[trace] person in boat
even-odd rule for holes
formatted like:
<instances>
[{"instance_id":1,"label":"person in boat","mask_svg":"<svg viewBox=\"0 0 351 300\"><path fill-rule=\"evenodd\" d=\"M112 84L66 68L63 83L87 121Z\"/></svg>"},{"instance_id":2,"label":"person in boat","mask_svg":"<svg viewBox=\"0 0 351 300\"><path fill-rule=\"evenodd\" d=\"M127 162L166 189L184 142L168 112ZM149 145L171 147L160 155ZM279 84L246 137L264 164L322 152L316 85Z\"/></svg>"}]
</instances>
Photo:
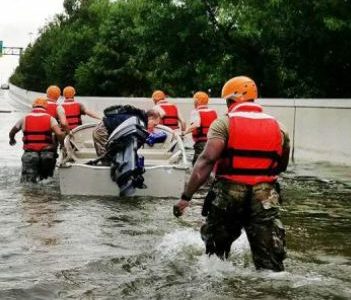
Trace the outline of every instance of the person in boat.
<instances>
[{"instance_id":1,"label":"person in boat","mask_svg":"<svg viewBox=\"0 0 351 300\"><path fill-rule=\"evenodd\" d=\"M47 113L49 114L57 120L63 131L64 130L68 135L70 131L69 129L68 124L66 117L65 112L62 106L57 103L57 102L61 95L61 90L58 86L54 85L52 85L47 88L46 92L47 104Z\"/></svg>"},{"instance_id":2,"label":"person in boat","mask_svg":"<svg viewBox=\"0 0 351 300\"><path fill-rule=\"evenodd\" d=\"M217 113L215 109L208 107L209 98L208 94L202 91L199 91L194 94L193 98L194 102L194 110L192 110L190 120L190 125L183 134L185 135L192 132L192 136L194 143L194 154L192 162L193 166L201 153L204 149L207 139L207 134L210 126L215 119L217 119Z\"/></svg>"},{"instance_id":3,"label":"person in boat","mask_svg":"<svg viewBox=\"0 0 351 300\"><path fill-rule=\"evenodd\" d=\"M182 215L193 195L208 178L215 165L215 181L204 202L203 215L207 216L206 222L201 228L201 236L205 243L207 255L215 254L222 259L228 258L231 245L240 235L242 228L246 231L256 269L267 269L275 271L284 271L283 261L286 255L285 244L285 231L280 218L280 206L281 200L276 176L287 169L290 149L288 134L281 124L273 117L264 113L261 106L254 102L257 97L257 90L255 82L247 76L239 76L231 79L224 84L222 91L222 96L226 101L229 112L212 123L208 133L208 140L203 151L196 162L188 183L178 202L173 206L173 213L177 217Z\"/></svg>"},{"instance_id":4,"label":"person in boat","mask_svg":"<svg viewBox=\"0 0 351 300\"><path fill-rule=\"evenodd\" d=\"M104 110L104 116L102 122L99 123L93 131L93 141L98 158L94 160L87 162L88 165L97 165L110 166L110 178L118 185L120 196L125 196L133 194L137 188L145 188L143 174L145 173L144 162L144 157L138 153L138 149L143 146L144 142L152 146L154 143L159 142L160 136L155 130L155 126L160 119L156 112L151 112L145 113L145 111L129 105L117 105L109 107ZM164 132L164 141L167 136Z\"/></svg>"},{"instance_id":5,"label":"person in boat","mask_svg":"<svg viewBox=\"0 0 351 300\"><path fill-rule=\"evenodd\" d=\"M145 127L148 129L149 135L145 142L151 146L158 142L163 142L166 138L166 134L158 132L155 128L160 122L160 116L157 111L152 109L146 112L133 106L129 105L118 105L109 107L104 110L104 116L102 122L98 123L93 132L93 140L96 153L98 157L104 157L106 154L106 145L110 135L120 124L132 116L136 116L145 123ZM109 165L108 159L102 158L100 163L103 165Z\"/></svg>"},{"instance_id":6,"label":"person in boat","mask_svg":"<svg viewBox=\"0 0 351 300\"><path fill-rule=\"evenodd\" d=\"M161 116L161 120L160 124L167 126L173 129L174 130L180 130L183 132L186 128L186 124L180 113L180 112L176 105L169 102L168 101L164 92L160 90L155 90L152 95L152 99L155 105L154 105L153 109L157 111L160 115Z\"/></svg>"},{"instance_id":7,"label":"person in boat","mask_svg":"<svg viewBox=\"0 0 351 300\"><path fill-rule=\"evenodd\" d=\"M161 143L165 141L167 137L167 135L164 131L160 130L159 130L155 127L161 123L161 117L158 111L154 110L155 109L151 109L146 112L146 114L148 118L147 128L149 135L146 140L147 144L152 147L153 145L157 143Z\"/></svg>"},{"instance_id":8,"label":"person in boat","mask_svg":"<svg viewBox=\"0 0 351 300\"><path fill-rule=\"evenodd\" d=\"M22 130L23 134L23 146L24 152L21 159L22 163L21 182L37 182L38 178L40 180L53 176L57 156L55 143L53 139L53 132L58 140L63 140L64 134L61 130L56 119L51 116L47 113L47 99L42 97L34 100L32 106L33 108L31 112L17 122L13 127L9 133L9 144L12 146L16 144L15 135Z\"/></svg>"},{"instance_id":9,"label":"person in boat","mask_svg":"<svg viewBox=\"0 0 351 300\"><path fill-rule=\"evenodd\" d=\"M64 101L62 104L63 109L64 109L68 124L69 129L71 130L78 126L82 124L82 121L81 116L83 115L87 115L98 120L101 120L101 117L95 112L91 110L86 108L83 104L79 102L74 99L76 92L73 86L66 86L63 91Z\"/></svg>"},{"instance_id":10,"label":"person in boat","mask_svg":"<svg viewBox=\"0 0 351 300\"><path fill-rule=\"evenodd\" d=\"M146 114L148 119L147 128L148 132L151 133L156 132L156 126L160 124L161 122L161 117L158 111L153 109L151 109L146 112Z\"/></svg>"}]
</instances>

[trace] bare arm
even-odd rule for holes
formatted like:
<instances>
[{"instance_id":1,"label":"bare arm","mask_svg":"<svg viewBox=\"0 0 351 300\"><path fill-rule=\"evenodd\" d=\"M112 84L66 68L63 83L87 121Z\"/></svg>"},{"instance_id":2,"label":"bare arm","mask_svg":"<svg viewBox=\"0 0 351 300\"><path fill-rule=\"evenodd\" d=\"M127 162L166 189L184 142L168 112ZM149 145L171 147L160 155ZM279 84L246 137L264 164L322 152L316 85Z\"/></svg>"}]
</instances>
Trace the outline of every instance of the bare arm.
<instances>
[{"instance_id":1,"label":"bare arm","mask_svg":"<svg viewBox=\"0 0 351 300\"><path fill-rule=\"evenodd\" d=\"M199 189L201 185L205 183L211 172L216 162L220 157L225 148L225 140L217 138L212 138L207 141L206 145L204 150L198 159L191 174L189 181L182 195L180 200L174 205L173 210L173 214L177 217L181 216L184 212L185 208L189 206L189 202L194 193Z\"/></svg>"},{"instance_id":2,"label":"bare arm","mask_svg":"<svg viewBox=\"0 0 351 300\"><path fill-rule=\"evenodd\" d=\"M282 131L283 139L284 137L283 149L281 159L279 166L280 173L286 171L289 161L290 149L290 140L289 136L286 132Z\"/></svg>"},{"instance_id":3,"label":"bare arm","mask_svg":"<svg viewBox=\"0 0 351 300\"><path fill-rule=\"evenodd\" d=\"M186 123L182 118L178 118L178 120L180 123L181 131L185 131L186 129Z\"/></svg>"},{"instance_id":4,"label":"bare arm","mask_svg":"<svg viewBox=\"0 0 351 300\"><path fill-rule=\"evenodd\" d=\"M85 115L89 115L87 116L100 120L102 119L97 113L93 111L88 109L81 103L79 103L80 107L81 114Z\"/></svg>"},{"instance_id":5,"label":"bare arm","mask_svg":"<svg viewBox=\"0 0 351 300\"><path fill-rule=\"evenodd\" d=\"M101 117L95 112L85 108L84 111L85 114L91 117L96 119L101 120Z\"/></svg>"},{"instance_id":6,"label":"bare arm","mask_svg":"<svg viewBox=\"0 0 351 300\"><path fill-rule=\"evenodd\" d=\"M290 147L286 148L284 148L282 154L281 162L279 167L280 171L281 172L282 172L286 171L289 161Z\"/></svg>"},{"instance_id":7,"label":"bare arm","mask_svg":"<svg viewBox=\"0 0 351 300\"><path fill-rule=\"evenodd\" d=\"M190 197L201 187L201 185L205 183L211 172L216 162L220 157L222 153L225 148L225 141L217 138L213 138L208 140L204 150L198 159L191 174L188 184L185 190L184 189L184 194Z\"/></svg>"},{"instance_id":8,"label":"bare arm","mask_svg":"<svg viewBox=\"0 0 351 300\"><path fill-rule=\"evenodd\" d=\"M52 128L52 129L55 134L57 138L60 142L64 142L63 141L65 137L65 134L60 128L58 125L54 125Z\"/></svg>"},{"instance_id":9,"label":"bare arm","mask_svg":"<svg viewBox=\"0 0 351 300\"><path fill-rule=\"evenodd\" d=\"M197 126L193 124L192 124L184 131L184 135L188 134L192 132L197 128Z\"/></svg>"},{"instance_id":10,"label":"bare arm","mask_svg":"<svg viewBox=\"0 0 351 300\"><path fill-rule=\"evenodd\" d=\"M186 123L183 118L180 112L179 111L178 109L178 122L180 126L180 128L182 132L186 130Z\"/></svg>"},{"instance_id":11,"label":"bare arm","mask_svg":"<svg viewBox=\"0 0 351 300\"><path fill-rule=\"evenodd\" d=\"M59 121L61 126L64 131L68 134L70 133L70 128L69 130L68 122L66 116L63 112L59 112L57 113L58 115Z\"/></svg>"},{"instance_id":12,"label":"bare arm","mask_svg":"<svg viewBox=\"0 0 351 300\"><path fill-rule=\"evenodd\" d=\"M17 133L17 132L21 130L21 129L16 126L13 126L9 133L9 144L12 146L16 144L15 136Z\"/></svg>"},{"instance_id":13,"label":"bare arm","mask_svg":"<svg viewBox=\"0 0 351 300\"><path fill-rule=\"evenodd\" d=\"M199 111L195 110L192 110L190 118L190 124L188 128L186 128L185 132L182 133L185 135L191 133L195 130L200 127L201 123L201 119L200 116Z\"/></svg>"}]
</instances>

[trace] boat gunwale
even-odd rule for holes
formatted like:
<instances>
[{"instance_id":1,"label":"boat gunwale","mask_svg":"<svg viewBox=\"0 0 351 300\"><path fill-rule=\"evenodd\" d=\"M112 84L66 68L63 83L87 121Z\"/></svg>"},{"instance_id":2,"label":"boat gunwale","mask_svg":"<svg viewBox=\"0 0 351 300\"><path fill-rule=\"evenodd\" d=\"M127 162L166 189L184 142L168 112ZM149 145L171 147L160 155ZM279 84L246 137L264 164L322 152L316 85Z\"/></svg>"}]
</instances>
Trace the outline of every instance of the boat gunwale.
<instances>
[{"instance_id":1,"label":"boat gunwale","mask_svg":"<svg viewBox=\"0 0 351 300\"><path fill-rule=\"evenodd\" d=\"M186 170L190 169L190 165L176 164L161 164L159 165L149 165L144 167L145 169L145 171L155 169L161 168L168 169L177 169ZM89 165L85 163L79 163L75 162L75 163L68 162L64 164L66 165L61 165L60 168L65 169L63 168L82 167L90 169L102 170L105 169L110 169L110 166Z\"/></svg>"},{"instance_id":2,"label":"boat gunwale","mask_svg":"<svg viewBox=\"0 0 351 300\"><path fill-rule=\"evenodd\" d=\"M157 125L156 129L158 128L171 134L175 137L176 144L178 144L179 150L177 151L181 151L181 161L177 164L161 164L167 166L178 166L178 168L182 168L186 169L190 167L189 161L187 160L185 147L183 141L178 133L170 128L166 126L162 125ZM61 159L58 165L61 169L69 166L69 164L76 165L81 164L78 162L80 158L76 156L71 144L71 136L66 136L64 143L64 147L66 150L66 158L61 157ZM88 129L96 126L96 123L87 123L79 126L73 129L71 133L73 134L73 142L74 140L74 134L84 130L84 129ZM147 165L144 169L149 169L152 167L158 167L162 165ZM74 160L74 162L69 162L70 158ZM93 167L95 166L89 165L84 165L87 166ZM76 147L78 151L78 153L80 148ZM161 147L156 149L162 149ZM152 151L152 149L148 149ZM80 163L83 165L85 164ZM97 166L100 167L102 166Z\"/></svg>"}]
</instances>

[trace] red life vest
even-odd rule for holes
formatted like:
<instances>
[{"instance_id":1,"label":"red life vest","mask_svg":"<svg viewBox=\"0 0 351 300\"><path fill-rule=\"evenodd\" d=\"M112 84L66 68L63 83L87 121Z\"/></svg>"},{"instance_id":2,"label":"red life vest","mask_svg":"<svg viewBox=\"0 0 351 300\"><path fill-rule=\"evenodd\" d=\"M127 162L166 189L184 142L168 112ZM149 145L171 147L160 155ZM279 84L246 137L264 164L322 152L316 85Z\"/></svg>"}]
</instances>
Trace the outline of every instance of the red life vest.
<instances>
[{"instance_id":1,"label":"red life vest","mask_svg":"<svg viewBox=\"0 0 351 300\"><path fill-rule=\"evenodd\" d=\"M81 111L80 104L72 99L65 99L62 105L63 109L64 107L66 118L68 123L69 129L72 129L82 124L81 115Z\"/></svg>"},{"instance_id":2,"label":"red life vest","mask_svg":"<svg viewBox=\"0 0 351 300\"><path fill-rule=\"evenodd\" d=\"M25 116L23 126L23 149L26 150L38 152L48 148L53 145L52 133L51 126L51 116L47 113L45 109L41 108L34 108L31 113Z\"/></svg>"},{"instance_id":3,"label":"red life vest","mask_svg":"<svg viewBox=\"0 0 351 300\"><path fill-rule=\"evenodd\" d=\"M58 119L57 110L57 105L58 107L57 103L52 101L48 100L47 104L47 108L46 109L47 113L53 117L53 118Z\"/></svg>"},{"instance_id":4,"label":"red life vest","mask_svg":"<svg viewBox=\"0 0 351 300\"><path fill-rule=\"evenodd\" d=\"M279 171L278 164L280 160L282 152L282 138L280 128L278 123L273 117L262 112L262 107L258 104L245 102L236 105L228 112L229 120L229 137L226 149L223 154L217 165L216 176L219 178L224 178L230 181L249 185L253 185L264 182L270 183L276 181Z\"/></svg>"},{"instance_id":5,"label":"red life vest","mask_svg":"<svg viewBox=\"0 0 351 300\"><path fill-rule=\"evenodd\" d=\"M158 105L165 111L165 115L161 120L160 124L162 124L169 127L173 129L177 129L179 128L178 121L178 111L177 107L173 104L170 103L165 100L163 100L158 102Z\"/></svg>"},{"instance_id":6,"label":"red life vest","mask_svg":"<svg viewBox=\"0 0 351 300\"><path fill-rule=\"evenodd\" d=\"M193 129L192 135L194 142L207 141L207 134L210 126L213 121L217 118L217 114L215 110L213 109L208 108L207 106L203 105L204 106L199 106L197 109L199 113L200 119L200 127L199 127L194 130Z\"/></svg>"}]
</instances>

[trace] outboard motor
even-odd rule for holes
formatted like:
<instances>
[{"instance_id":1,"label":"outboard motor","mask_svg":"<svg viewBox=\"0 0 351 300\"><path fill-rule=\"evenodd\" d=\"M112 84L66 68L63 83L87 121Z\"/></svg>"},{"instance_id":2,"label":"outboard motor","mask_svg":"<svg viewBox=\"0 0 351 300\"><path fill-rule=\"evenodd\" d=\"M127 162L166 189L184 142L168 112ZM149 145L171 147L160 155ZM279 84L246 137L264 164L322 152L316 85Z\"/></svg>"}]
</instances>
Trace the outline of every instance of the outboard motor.
<instances>
[{"instance_id":1,"label":"outboard motor","mask_svg":"<svg viewBox=\"0 0 351 300\"><path fill-rule=\"evenodd\" d=\"M118 185L120 189L120 196L128 196L133 194L136 188L145 188L144 179L142 175L145 171L144 166L144 158L137 154L137 150L142 146L148 137L148 133L145 129L145 123L139 118L135 116L131 116L120 124L110 135L106 146L108 159L111 161L111 177Z\"/></svg>"}]
</instances>

